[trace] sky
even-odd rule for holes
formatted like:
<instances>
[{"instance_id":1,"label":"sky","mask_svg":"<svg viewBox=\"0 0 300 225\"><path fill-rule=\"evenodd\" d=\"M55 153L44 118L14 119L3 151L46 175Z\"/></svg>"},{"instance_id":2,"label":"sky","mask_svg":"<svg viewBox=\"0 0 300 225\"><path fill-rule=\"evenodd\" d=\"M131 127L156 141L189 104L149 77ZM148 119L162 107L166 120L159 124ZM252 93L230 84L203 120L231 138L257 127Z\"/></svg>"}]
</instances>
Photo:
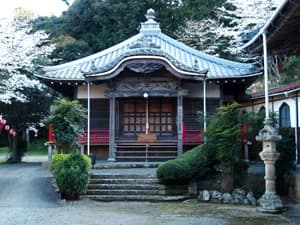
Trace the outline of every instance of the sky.
<instances>
[{"instance_id":1,"label":"sky","mask_svg":"<svg viewBox=\"0 0 300 225\"><path fill-rule=\"evenodd\" d=\"M60 12L67 10L68 6L67 7L66 3L61 0L0 0L1 4L0 11L0 17L5 17L13 14L14 9L21 6L22 7L29 10L33 11L36 16L49 16L54 15L58 16L62 13ZM68 2L73 2L73 0L72 0Z\"/></svg>"}]
</instances>

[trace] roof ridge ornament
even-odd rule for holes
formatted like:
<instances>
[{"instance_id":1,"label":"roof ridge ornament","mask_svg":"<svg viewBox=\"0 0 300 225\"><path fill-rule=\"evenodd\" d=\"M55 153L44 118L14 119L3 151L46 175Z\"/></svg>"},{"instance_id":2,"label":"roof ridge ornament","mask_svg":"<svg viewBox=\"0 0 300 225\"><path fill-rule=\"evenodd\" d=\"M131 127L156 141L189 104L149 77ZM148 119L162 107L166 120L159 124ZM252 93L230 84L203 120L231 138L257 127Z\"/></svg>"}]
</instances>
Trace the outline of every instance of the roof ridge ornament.
<instances>
[{"instance_id":1,"label":"roof ridge ornament","mask_svg":"<svg viewBox=\"0 0 300 225\"><path fill-rule=\"evenodd\" d=\"M157 44L153 41L151 37L147 36L143 36L143 37L139 39L133 43L129 46L129 49L142 48L153 48L160 49L161 47L161 46Z\"/></svg>"},{"instance_id":2,"label":"roof ridge ornament","mask_svg":"<svg viewBox=\"0 0 300 225\"><path fill-rule=\"evenodd\" d=\"M145 15L146 19L149 21L149 20L153 20L156 19L155 12L155 10L151 8L149 9L148 9Z\"/></svg>"},{"instance_id":3,"label":"roof ridge ornament","mask_svg":"<svg viewBox=\"0 0 300 225\"><path fill-rule=\"evenodd\" d=\"M159 23L155 21L156 17L155 14L155 10L151 8L149 10L148 8L146 15L145 13L146 20L147 18L146 22L141 23L140 33L151 34L155 33L159 33L161 32L160 25Z\"/></svg>"}]
</instances>

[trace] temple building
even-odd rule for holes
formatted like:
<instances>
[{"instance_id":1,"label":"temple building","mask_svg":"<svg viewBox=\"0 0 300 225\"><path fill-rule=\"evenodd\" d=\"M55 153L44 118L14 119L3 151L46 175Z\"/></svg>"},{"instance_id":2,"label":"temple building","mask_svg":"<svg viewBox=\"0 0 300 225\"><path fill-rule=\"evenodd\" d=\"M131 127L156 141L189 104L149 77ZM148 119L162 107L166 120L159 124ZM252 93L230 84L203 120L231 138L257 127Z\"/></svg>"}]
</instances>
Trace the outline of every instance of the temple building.
<instances>
[{"instance_id":1,"label":"temple building","mask_svg":"<svg viewBox=\"0 0 300 225\"><path fill-rule=\"evenodd\" d=\"M153 9L148 9L146 16L146 22L141 23L139 33L122 42L102 51L87 57L56 66L43 67L37 76L47 85L73 99L77 99L88 108L88 118L85 135L80 140L85 152L95 154L98 159L118 160L147 160L157 161L175 158L187 150L203 142L201 131L206 129L206 118L214 113L217 107L243 98L246 88L253 83L261 71L252 64L230 61L206 54L183 44L162 33L159 23L155 21L155 14Z\"/></svg>"}]
</instances>

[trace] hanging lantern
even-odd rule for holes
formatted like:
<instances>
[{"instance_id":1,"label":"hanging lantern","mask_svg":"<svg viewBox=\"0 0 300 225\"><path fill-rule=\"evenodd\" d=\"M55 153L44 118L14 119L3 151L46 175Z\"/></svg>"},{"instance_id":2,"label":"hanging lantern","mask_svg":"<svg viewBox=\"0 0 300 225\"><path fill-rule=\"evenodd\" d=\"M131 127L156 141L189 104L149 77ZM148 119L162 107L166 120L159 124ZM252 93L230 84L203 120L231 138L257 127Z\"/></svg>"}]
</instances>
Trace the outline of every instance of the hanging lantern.
<instances>
[{"instance_id":1,"label":"hanging lantern","mask_svg":"<svg viewBox=\"0 0 300 225\"><path fill-rule=\"evenodd\" d=\"M11 134L12 136L15 131L12 129L10 129L9 132L10 136Z\"/></svg>"}]
</instances>

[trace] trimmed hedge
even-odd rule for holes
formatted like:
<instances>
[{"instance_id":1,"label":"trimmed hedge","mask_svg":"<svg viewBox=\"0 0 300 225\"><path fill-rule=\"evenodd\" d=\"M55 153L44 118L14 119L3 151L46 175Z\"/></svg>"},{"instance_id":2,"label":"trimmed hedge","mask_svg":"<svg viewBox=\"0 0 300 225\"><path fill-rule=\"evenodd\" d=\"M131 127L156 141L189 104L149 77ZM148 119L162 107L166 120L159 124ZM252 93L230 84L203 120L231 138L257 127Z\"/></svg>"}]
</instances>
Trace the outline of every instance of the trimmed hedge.
<instances>
[{"instance_id":1,"label":"trimmed hedge","mask_svg":"<svg viewBox=\"0 0 300 225\"><path fill-rule=\"evenodd\" d=\"M56 176L58 168L60 167L64 160L65 160L72 154L56 154L52 156L52 160L50 165L50 169L51 173L55 175ZM89 171L90 170L92 166L91 165L91 161L90 157L86 155L82 155L86 165L87 171Z\"/></svg>"},{"instance_id":2,"label":"trimmed hedge","mask_svg":"<svg viewBox=\"0 0 300 225\"><path fill-rule=\"evenodd\" d=\"M192 149L188 151L178 158L176 159L167 161L159 166L157 170L157 177L161 183L166 184L185 184L192 180L196 180L197 179L205 176L210 170L214 162L213 151L211 151L212 147L207 144L203 144Z\"/></svg>"},{"instance_id":3,"label":"trimmed hedge","mask_svg":"<svg viewBox=\"0 0 300 225\"><path fill-rule=\"evenodd\" d=\"M57 170L65 159L70 155L68 154L56 154L52 156L52 158L50 166L50 170L53 175L56 175L57 174Z\"/></svg>"},{"instance_id":4,"label":"trimmed hedge","mask_svg":"<svg viewBox=\"0 0 300 225\"><path fill-rule=\"evenodd\" d=\"M80 197L78 196L85 191L88 183L89 177L88 170L89 172L89 166L81 153L77 152L71 154L64 160L59 165L56 169L56 181L61 193L62 197L71 200L76 200Z\"/></svg>"}]
</instances>

